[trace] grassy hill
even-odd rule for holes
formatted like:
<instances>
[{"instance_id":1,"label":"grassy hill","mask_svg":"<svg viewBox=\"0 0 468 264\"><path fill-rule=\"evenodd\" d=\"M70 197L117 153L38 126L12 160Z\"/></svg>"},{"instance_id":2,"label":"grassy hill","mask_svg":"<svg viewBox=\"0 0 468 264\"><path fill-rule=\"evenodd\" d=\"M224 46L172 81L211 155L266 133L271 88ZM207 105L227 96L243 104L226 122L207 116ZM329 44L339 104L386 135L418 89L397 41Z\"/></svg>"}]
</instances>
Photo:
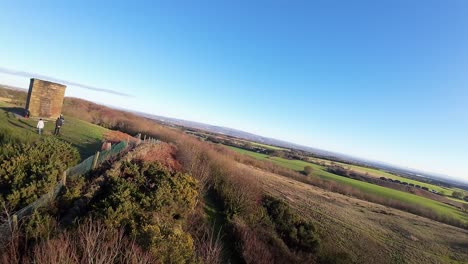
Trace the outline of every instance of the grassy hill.
<instances>
[{"instance_id":1,"label":"grassy hill","mask_svg":"<svg viewBox=\"0 0 468 264\"><path fill-rule=\"evenodd\" d=\"M316 164L299 160L290 160L277 157L272 157L268 155L253 152L233 147L228 147L231 149L243 154L245 154L261 160L268 160L283 167L302 172L305 166L311 166L313 169L313 176L323 178L321 179L330 180L354 187L365 193L374 194L386 198L417 205L422 207L431 209L438 214L452 217L468 223L468 215L452 206L420 196L392 189L356 180L349 178L336 175L326 171L324 167Z\"/></svg>"},{"instance_id":2,"label":"grassy hill","mask_svg":"<svg viewBox=\"0 0 468 264\"><path fill-rule=\"evenodd\" d=\"M96 151L100 149L103 135L110 130L72 117L65 116L65 122L61 130L61 134L58 138L68 143L77 148L82 159L92 155ZM55 126L55 120L45 120L45 127L42 135L37 134L36 126L38 120L35 118L25 119L16 114L20 112L21 109L5 102L0 102L0 129L10 130L15 135L27 141L33 141L42 137L47 137L52 136Z\"/></svg>"},{"instance_id":3,"label":"grassy hill","mask_svg":"<svg viewBox=\"0 0 468 264\"><path fill-rule=\"evenodd\" d=\"M440 223L398 210L335 193L288 178L246 166L241 166L252 174L256 176L266 192L284 199L304 217L316 220L317 229L320 234L324 248L331 248L344 251L350 254L353 263L466 263L468 255L467 241L468 231Z\"/></svg>"}]
</instances>

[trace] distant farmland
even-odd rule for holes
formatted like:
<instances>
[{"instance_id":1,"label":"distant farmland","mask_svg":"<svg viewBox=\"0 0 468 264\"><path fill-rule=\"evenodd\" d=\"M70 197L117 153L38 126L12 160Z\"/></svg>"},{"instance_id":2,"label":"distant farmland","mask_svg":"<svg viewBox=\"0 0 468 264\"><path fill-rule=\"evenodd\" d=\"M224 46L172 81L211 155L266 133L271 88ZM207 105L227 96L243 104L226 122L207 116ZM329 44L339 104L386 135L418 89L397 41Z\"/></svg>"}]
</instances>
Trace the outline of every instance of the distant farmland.
<instances>
[{"instance_id":1,"label":"distant farmland","mask_svg":"<svg viewBox=\"0 0 468 264\"><path fill-rule=\"evenodd\" d=\"M468 223L468 214L456 209L455 207L433 200L424 197L388 188L365 182L360 181L345 177L336 175L326 171L325 167L312 163L299 160L290 160L258 153L234 147L228 146L231 149L237 152L248 155L257 159L270 161L276 164L299 172L303 171L305 166L311 166L313 169L313 176L323 178L321 179L330 180L356 188L365 193L374 194L378 195L382 197L416 205L425 208L431 209L438 214L443 215L450 216Z\"/></svg>"},{"instance_id":2,"label":"distant farmland","mask_svg":"<svg viewBox=\"0 0 468 264\"><path fill-rule=\"evenodd\" d=\"M344 163L336 162L332 162L345 168L350 167L351 170L360 173L367 174L372 177L383 177L404 182L410 183L431 189L436 191L445 195L450 195L455 189L448 188L439 186L432 184L410 179L392 174L384 171L372 168L363 167ZM331 164L332 161L316 158L309 158L310 161L314 163L318 163Z\"/></svg>"}]
</instances>

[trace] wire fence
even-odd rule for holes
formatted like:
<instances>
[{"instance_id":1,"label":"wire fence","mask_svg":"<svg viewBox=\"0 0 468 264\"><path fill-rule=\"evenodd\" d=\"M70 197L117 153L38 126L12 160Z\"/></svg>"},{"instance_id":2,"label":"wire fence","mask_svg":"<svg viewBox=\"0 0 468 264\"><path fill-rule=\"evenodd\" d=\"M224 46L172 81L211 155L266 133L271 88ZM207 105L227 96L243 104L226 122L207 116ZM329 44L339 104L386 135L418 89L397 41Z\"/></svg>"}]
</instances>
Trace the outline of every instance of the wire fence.
<instances>
[{"instance_id":1,"label":"wire fence","mask_svg":"<svg viewBox=\"0 0 468 264\"><path fill-rule=\"evenodd\" d=\"M144 140L139 140L131 142L123 141L112 146L109 150L99 151L96 154L89 157L76 166L67 169L63 174L61 181L56 184L56 185L52 190L45 194L35 201L27 206L19 210L9 218L8 216L8 221L0 225L0 246L4 245L9 239L14 228L17 228L18 221L31 214L39 208L47 206L51 202L58 196L62 187L66 185L66 181L71 178L86 174L104 162L119 155L124 152L135 147L141 143L157 143L157 140L150 138L146 139Z\"/></svg>"},{"instance_id":2,"label":"wire fence","mask_svg":"<svg viewBox=\"0 0 468 264\"><path fill-rule=\"evenodd\" d=\"M61 181L57 183L53 189L29 205L19 210L10 217L8 219L5 223L0 224L0 249L10 238L13 230L18 227L18 222L25 217L30 215L39 208L49 205L52 201L56 199L60 192L62 187L66 185L67 179L84 175L97 167L104 162L119 155L125 151L132 149L142 143L151 143L156 144L160 141L145 136L142 141L138 135L137 140L131 141L121 141L120 143L113 145L110 149L99 152L89 157L76 166L67 169L63 174Z\"/></svg>"}]
</instances>

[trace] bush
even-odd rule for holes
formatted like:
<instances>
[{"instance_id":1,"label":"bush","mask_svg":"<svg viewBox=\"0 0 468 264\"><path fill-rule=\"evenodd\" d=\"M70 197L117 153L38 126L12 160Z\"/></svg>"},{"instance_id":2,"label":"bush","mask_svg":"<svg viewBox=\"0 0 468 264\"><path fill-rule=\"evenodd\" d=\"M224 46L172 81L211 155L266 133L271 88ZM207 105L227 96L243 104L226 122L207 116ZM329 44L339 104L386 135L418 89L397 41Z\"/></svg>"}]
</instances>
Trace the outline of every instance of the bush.
<instances>
[{"instance_id":1,"label":"bush","mask_svg":"<svg viewBox=\"0 0 468 264\"><path fill-rule=\"evenodd\" d=\"M304 174L308 176L312 175L313 171L313 168L310 166L305 166L304 169Z\"/></svg>"},{"instance_id":2,"label":"bush","mask_svg":"<svg viewBox=\"0 0 468 264\"><path fill-rule=\"evenodd\" d=\"M319 240L314 225L310 222L302 220L298 215L294 213L286 203L280 200L270 196L266 196L263 201L263 205L267 210L268 214L276 229L279 235L290 248L297 250L313 253L317 251L319 246Z\"/></svg>"},{"instance_id":3,"label":"bush","mask_svg":"<svg viewBox=\"0 0 468 264\"><path fill-rule=\"evenodd\" d=\"M135 238L139 244L153 253L164 263L171 261L178 263L193 263L198 262L192 237L183 230L183 222L196 204L198 196L197 181L187 174L171 172L158 163L146 162L140 160L121 161L114 169L106 173L107 180L103 187L103 191L92 206L96 211L96 215L104 220L106 226L117 228L125 228L130 235Z\"/></svg>"},{"instance_id":4,"label":"bush","mask_svg":"<svg viewBox=\"0 0 468 264\"><path fill-rule=\"evenodd\" d=\"M454 191L452 194L453 197L458 199L462 199L463 197L463 193L459 191Z\"/></svg>"},{"instance_id":5,"label":"bush","mask_svg":"<svg viewBox=\"0 0 468 264\"><path fill-rule=\"evenodd\" d=\"M57 230L57 222L53 217L46 213L41 212L36 210L30 217L26 219L23 228L27 238L37 240L37 241L45 239L52 237Z\"/></svg>"},{"instance_id":6,"label":"bush","mask_svg":"<svg viewBox=\"0 0 468 264\"><path fill-rule=\"evenodd\" d=\"M78 151L69 144L60 141L53 138L46 138L31 144L26 144L10 143L2 145L0 152L0 199L7 203L11 210L16 210L31 203L44 194L50 191L57 183L60 179L62 174L67 168L76 164L79 160L79 156Z\"/></svg>"}]
</instances>

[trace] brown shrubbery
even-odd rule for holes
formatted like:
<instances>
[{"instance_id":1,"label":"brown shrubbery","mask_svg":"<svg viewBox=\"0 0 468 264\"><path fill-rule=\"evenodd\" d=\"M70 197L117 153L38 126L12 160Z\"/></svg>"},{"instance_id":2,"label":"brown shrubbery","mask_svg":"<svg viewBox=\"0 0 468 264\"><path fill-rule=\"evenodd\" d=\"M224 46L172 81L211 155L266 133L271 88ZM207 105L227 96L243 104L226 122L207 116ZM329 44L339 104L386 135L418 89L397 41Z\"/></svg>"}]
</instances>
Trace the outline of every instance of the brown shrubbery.
<instances>
[{"instance_id":1,"label":"brown shrubbery","mask_svg":"<svg viewBox=\"0 0 468 264\"><path fill-rule=\"evenodd\" d=\"M53 222L53 226L41 237L36 237L35 242L28 245L28 242L31 238L18 231L14 232L13 238L7 246L0 254L0 259L1 263L9 264L14 263L35 263L39 264L60 263L100 263L104 264L119 263L159 263L158 259L149 253L141 249L134 241L127 238L124 234L124 230L112 228L105 225L100 221L89 219L81 223L77 228L67 231L58 231L57 223ZM26 228L36 229L40 227L30 227L31 223L25 223Z\"/></svg>"},{"instance_id":2,"label":"brown shrubbery","mask_svg":"<svg viewBox=\"0 0 468 264\"><path fill-rule=\"evenodd\" d=\"M277 166L267 161L262 161L238 154L223 147L202 142L177 130L165 127L145 118L139 117L132 114L101 107L85 101L74 99L78 102L66 105L66 109L70 106L76 109L80 104L88 110L86 115L77 117L113 128L118 129L130 134L142 133L165 141L174 143L177 147L177 158L186 172L197 178L203 191L213 188L224 204L226 213L229 219L240 218L249 229L242 230L252 230L259 231L254 227L255 223L264 212L260 211L261 190L255 182L253 177L247 173L239 171L235 161L288 177L332 191L400 209L450 224L467 228L464 224L457 220L439 216L432 211L411 205L403 204L399 201L389 200L376 195L366 194L352 187L339 184L335 182L325 181L315 177L307 177L291 170ZM246 244L249 236L241 235L241 244ZM71 111L70 116L82 113L84 111Z\"/></svg>"},{"instance_id":3,"label":"brown shrubbery","mask_svg":"<svg viewBox=\"0 0 468 264\"><path fill-rule=\"evenodd\" d=\"M8 263L20 263L16 261L43 263L70 263L102 261L102 263L137 263L136 258L151 263L197 263L204 259L216 259L216 247L207 247L205 252L197 253L192 235L188 232L187 219L195 213L199 198L197 181L188 174L169 170L158 162L143 160L142 150L156 146L152 144L139 147L121 160L114 163L110 169L103 171L99 169L89 174L87 183L77 180L71 180L55 205L51 205L46 211L37 211L21 225L15 239L6 248L2 257ZM85 221L86 225L64 231L53 219L59 219L62 226L73 227L72 220L62 221L70 216L77 221L93 218ZM62 244L61 253L46 252L50 250L57 250Z\"/></svg>"},{"instance_id":4,"label":"brown shrubbery","mask_svg":"<svg viewBox=\"0 0 468 264\"><path fill-rule=\"evenodd\" d=\"M114 143L112 144L118 143L122 141L125 141L136 142L138 139L127 134L119 131L117 130L113 130L108 132L107 132L104 136L103 140L109 142Z\"/></svg>"},{"instance_id":5,"label":"brown shrubbery","mask_svg":"<svg viewBox=\"0 0 468 264\"><path fill-rule=\"evenodd\" d=\"M158 143L160 144L142 146L138 153L135 157L136 160L141 160L147 162L156 162L161 164L172 172L180 172L182 168L181 164L176 159L176 154L177 150L174 145L162 142Z\"/></svg>"}]
</instances>

